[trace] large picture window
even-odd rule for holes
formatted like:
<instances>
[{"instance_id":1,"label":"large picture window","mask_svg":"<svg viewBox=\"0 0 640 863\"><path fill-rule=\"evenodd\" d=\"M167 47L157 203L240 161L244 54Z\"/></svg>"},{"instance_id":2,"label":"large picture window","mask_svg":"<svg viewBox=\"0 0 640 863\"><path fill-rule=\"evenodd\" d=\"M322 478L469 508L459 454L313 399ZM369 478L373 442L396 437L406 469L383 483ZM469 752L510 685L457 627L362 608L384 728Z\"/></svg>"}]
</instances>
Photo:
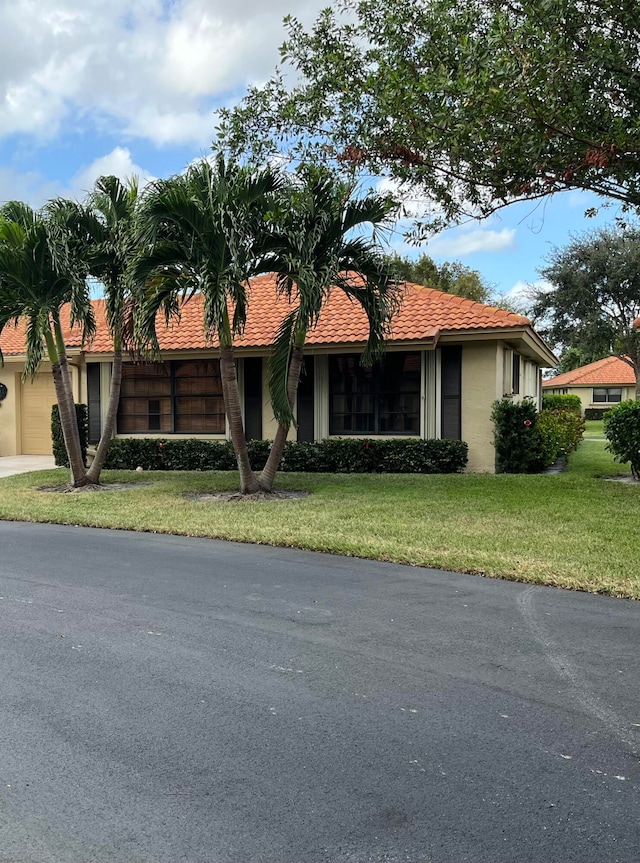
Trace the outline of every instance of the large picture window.
<instances>
[{"instance_id":1,"label":"large picture window","mask_svg":"<svg viewBox=\"0 0 640 863\"><path fill-rule=\"evenodd\" d=\"M361 434L370 435L420 435L420 353L387 353L380 362L371 367L365 368L360 365L360 356L356 354L329 356L330 396L330 434L337 435Z\"/></svg>"},{"instance_id":2,"label":"large picture window","mask_svg":"<svg viewBox=\"0 0 640 863\"><path fill-rule=\"evenodd\" d=\"M158 364L124 364L118 419L118 433L158 432L162 433L225 434L225 415L219 364L219 360L187 360Z\"/></svg>"}]
</instances>

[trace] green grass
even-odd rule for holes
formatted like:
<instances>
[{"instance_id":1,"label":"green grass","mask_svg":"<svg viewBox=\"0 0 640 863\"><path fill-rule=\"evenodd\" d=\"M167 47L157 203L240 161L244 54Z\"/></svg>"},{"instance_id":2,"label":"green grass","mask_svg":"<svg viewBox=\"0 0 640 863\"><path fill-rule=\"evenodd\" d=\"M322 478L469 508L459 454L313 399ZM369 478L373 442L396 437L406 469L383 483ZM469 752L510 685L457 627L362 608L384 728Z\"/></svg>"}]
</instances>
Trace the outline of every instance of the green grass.
<instances>
[{"instance_id":1,"label":"green grass","mask_svg":"<svg viewBox=\"0 0 640 863\"><path fill-rule=\"evenodd\" d=\"M236 488L236 474L106 472L105 481L137 481L151 484L140 488L91 494L65 495L38 491L38 487L61 482L61 471L47 471L0 480L0 518L131 529L274 544L447 569L640 599L640 545L636 539L640 517L640 487L602 480L602 476L629 472L626 466L615 464L600 441L585 441L570 462L568 471L559 475L451 475L447 476L280 474L278 487L309 490L310 496L300 500L265 502L215 503L190 500L184 494Z\"/></svg>"},{"instance_id":2,"label":"green grass","mask_svg":"<svg viewBox=\"0 0 640 863\"><path fill-rule=\"evenodd\" d=\"M585 439L604 439L603 424L603 420L587 420L585 423L585 431L584 435Z\"/></svg>"}]
</instances>

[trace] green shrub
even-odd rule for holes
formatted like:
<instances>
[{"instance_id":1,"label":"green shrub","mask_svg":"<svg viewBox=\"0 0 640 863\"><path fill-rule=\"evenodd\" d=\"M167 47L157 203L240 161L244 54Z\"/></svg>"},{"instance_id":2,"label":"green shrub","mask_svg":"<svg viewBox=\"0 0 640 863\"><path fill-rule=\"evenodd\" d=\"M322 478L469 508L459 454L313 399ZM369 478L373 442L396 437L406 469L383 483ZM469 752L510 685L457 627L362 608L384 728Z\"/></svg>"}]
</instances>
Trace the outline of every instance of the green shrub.
<instances>
[{"instance_id":1,"label":"green shrub","mask_svg":"<svg viewBox=\"0 0 640 863\"><path fill-rule=\"evenodd\" d=\"M527 472L540 472L557 462L561 449L561 430L556 411L539 412L531 437L531 447L528 458Z\"/></svg>"},{"instance_id":2,"label":"green shrub","mask_svg":"<svg viewBox=\"0 0 640 863\"><path fill-rule=\"evenodd\" d=\"M582 439L584 428L584 421L572 404L567 410L557 406L537 412L534 401L526 399L519 403L504 399L494 403L491 417L495 425L494 439L498 472L523 473L538 472L553 464L557 459L574 451Z\"/></svg>"},{"instance_id":3,"label":"green shrub","mask_svg":"<svg viewBox=\"0 0 640 863\"><path fill-rule=\"evenodd\" d=\"M553 411L572 411L580 415L582 414L582 403L579 396L570 394L543 394L542 399L542 409Z\"/></svg>"},{"instance_id":4,"label":"green shrub","mask_svg":"<svg viewBox=\"0 0 640 863\"><path fill-rule=\"evenodd\" d=\"M367 473L453 473L463 471L468 459L467 443L452 440L390 439L328 439L317 442L287 442L280 469L288 472ZM134 469L139 466L147 470L231 470L236 468L236 461L231 443L196 439L175 439L119 438L112 441L107 456L105 468ZM271 441L253 440L248 442L249 455L255 471L262 470L268 455Z\"/></svg>"},{"instance_id":5,"label":"green shrub","mask_svg":"<svg viewBox=\"0 0 640 863\"><path fill-rule=\"evenodd\" d=\"M567 456L577 448L582 439L584 431L584 419L572 409L564 410L554 408L541 410L536 417L534 426L529 468L531 472L540 471L551 465L559 458Z\"/></svg>"},{"instance_id":6,"label":"green shrub","mask_svg":"<svg viewBox=\"0 0 640 863\"><path fill-rule=\"evenodd\" d=\"M535 403L529 399L518 402L505 398L493 403L491 417L494 424L494 444L496 451L496 467L498 472L511 473L525 473L529 471L532 448L533 430L537 412Z\"/></svg>"},{"instance_id":7,"label":"green shrub","mask_svg":"<svg viewBox=\"0 0 640 863\"><path fill-rule=\"evenodd\" d=\"M51 430L54 460L57 466L69 467L69 461L66 449L60 420L58 403L52 405L51 416ZM88 412L86 404L76 404L75 407L79 433L81 450L83 462L86 467L86 458L88 442Z\"/></svg>"},{"instance_id":8,"label":"green shrub","mask_svg":"<svg viewBox=\"0 0 640 863\"><path fill-rule=\"evenodd\" d=\"M606 408L586 408L584 414L585 420L602 420L611 408Z\"/></svg>"},{"instance_id":9,"label":"green shrub","mask_svg":"<svg viewBox=\"0 0 640 863\"><path fill-rule=\"evenodd\" d=\"M603 429L608 442L606 447L613 455L615 460L623 463L630 462L633 476L640 480L640 401L630 400L621 403L609 410L604 418Z\"/></svg>"}]
</instances>

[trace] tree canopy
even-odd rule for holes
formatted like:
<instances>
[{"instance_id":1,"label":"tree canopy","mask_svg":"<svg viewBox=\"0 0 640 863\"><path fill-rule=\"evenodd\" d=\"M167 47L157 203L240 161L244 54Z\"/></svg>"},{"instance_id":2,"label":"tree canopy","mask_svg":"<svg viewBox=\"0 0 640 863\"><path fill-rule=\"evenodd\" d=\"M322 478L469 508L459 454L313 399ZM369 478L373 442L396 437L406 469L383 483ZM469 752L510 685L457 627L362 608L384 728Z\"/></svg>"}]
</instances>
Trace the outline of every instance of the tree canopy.
<instances>
[{"instance_id":1,"label":"tree canopy","mask_svg":"<svg viewBox=\"0 0 640 863\"><path fill-rule=\"evenodd\" d=\"M84 263L77 253L74 233L69 231L66 216L55 200L38 212L22 202L12 201L0 207L0 335L5 327L16 324L23 318L26 322L26 355L23 377L35 377L46 357L50 361L64 440L69 458L73 485L80 486L87 484L73 399L73 394L61 319L61 309L68 303L71 323L81 327L83 341L89 341L95 331L95 320L90 300Z\"/></svg>"},{"instance_id":2,"label":"tree canopy","mask_svg":"<svg viewBox=\"0 0 640 863\"><path fill-rule=\"evenodd\" d=\"M337 181L328 171L302 165L285 186L279 204L270 215L267 241L268 265L275 273L278 289L291 303L292 309L282 322L272 349L269 365L269 387L272 405L278 428L268 459L260 478L262 488L270 491L294 415L294 406L300 377L307 334L317 323L332 291L342 291L355 307L359 305L366 315L370 332L360 362L366 366L380 358L393 316L401 302L400 284L392 276L379 243L379 233L384 231L396 207L389 197L372 192L359 197L353 184Z\"/></svg>"},{"instance_id":3,"label":"tree canopy","mask_svg":"<svg viewBox=\"0 0 640 863\"><path fill-rule=\"evenodd\" d=\"M284 20L289 34L280 51L284 65L265 86L252 89L237 108L221 112L220 139L234 151L261 153L282 148L297 157L329 159L345 168L387 174L423 190L438 206L428 225L436 228L469 214L485 216L514 201L542 197L565 189L583 189L636 210L640 207L640 21L636 4L605 0L397 0L392 4L371 0L345 0L323 11L309 30L292 16ZM287 85L286 66L294 67L293 84Z\"/></svg>"},{"instance_id":4,"label":"tree canopy","mask_svg":"<svg viewBox=\"0 0 640 863\"><path fill-rule=\"evenodd\" d=\"M636 375L636 380L640 380L640 332L633 328L633 322L640 314L640 227L630 227L623 231L607 228L575 238L564 248L554 250L540 274L554 286L550 291L539 290L536 295L533 312L539 323L539 329L550 341L564 348L577 348L587 362L610 354L616 354L632 366Z\"/></svg>"},{"instance_id":5,"label":"tree canopy","mask_svg":"<svg viewBox=\"0 0 640 863\"><path fill-rule=\"evenodd\" d=\"M428 255L424 254L415 260L395 254L391 254L387 259L389 268L396 276L404 281L426 286L453 295L463 297L482 303L490 303L492 298L492 289L484 280L480 272L469 267L458 261L449 262L439 265Z\"/></svg>"}]
</instances>

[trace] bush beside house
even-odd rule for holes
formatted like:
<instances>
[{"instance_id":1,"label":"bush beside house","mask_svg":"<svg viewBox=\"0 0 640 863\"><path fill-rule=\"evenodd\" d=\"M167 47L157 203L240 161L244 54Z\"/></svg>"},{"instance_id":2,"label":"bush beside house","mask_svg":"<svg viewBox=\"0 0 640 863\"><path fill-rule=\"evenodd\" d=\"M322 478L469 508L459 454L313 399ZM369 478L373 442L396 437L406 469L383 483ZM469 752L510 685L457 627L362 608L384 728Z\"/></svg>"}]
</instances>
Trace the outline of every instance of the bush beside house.
<instances>
[{"instance_id":1,"label":"bush beside house","mask_svg":"<svg viewBox=\"0 0 640 863\"><path fill-rule=\"evenodd\" d=\"M538 412L534 401L527 399L517 403L507 398L494 402L491 417L494 423L494 445L496 449L496 461L498 473L530 473L539 472L575 450L582 439L584 423L573 402L555 402Z\"/></svg>"},{"instance_id":2,"label":"bush beside house","mask_svg":"<svg viewBox=\"0 0 640 863\"><path fill-rule=\"evenodd\" d=\"M467 464L468 448L466 443L458 440L423 439L397 440L358 439L327 439L316 442L287 442L280 470L291 472L362 473L412 473L435 474L461 472ZM236 469L236 460L230 443L193 439L172 440L141 438L118 438L111 442L106 463L107 468L134 469L139 466L147 470L183 470L196 471ZM248 444L250 459L255 469L260 470L266 461L270 445L268 440L250 440Z\"/></svg>"},{"instance_id":3,"label":"bush beside house","mask_svg":"<svg viewBox=\"0 0 640 863\"><path fill-rule=\"evenodd\" d=\"M59 413L59 408L57 404L53 404L51 411L51 424L52 446L53 454L56 466L69 467L69 461L65 445ZM86 466L88 441L88 412L87 405L83 404L76 404L75 407L78 426L83 464Z\"/></svg>"},{"instance_id":4,"label":"bush beside house","mask_svg":"<svg viewBox=\"0 0 640 863\"><path fill-rule=\"evenodd\" d=\"M584 412L584 419L590 421L594 420L598 421L603 420L605 416L611 409L609 406L605 408L586 408Z\"/></svg>"},{"instance_id":5,"label":"bush beside house","mask_svg":"<svg viewBox=\"0 0 640 863\"><path fill-rule=\"evenodd\" d=\"M621 403L608 411L604 419L603 426L604 433L608 441L606 447L613 455L615 460L623 463L630 462L633 476L640 480L640 401L630 400Z\"/></svg>"}]
</instances>

